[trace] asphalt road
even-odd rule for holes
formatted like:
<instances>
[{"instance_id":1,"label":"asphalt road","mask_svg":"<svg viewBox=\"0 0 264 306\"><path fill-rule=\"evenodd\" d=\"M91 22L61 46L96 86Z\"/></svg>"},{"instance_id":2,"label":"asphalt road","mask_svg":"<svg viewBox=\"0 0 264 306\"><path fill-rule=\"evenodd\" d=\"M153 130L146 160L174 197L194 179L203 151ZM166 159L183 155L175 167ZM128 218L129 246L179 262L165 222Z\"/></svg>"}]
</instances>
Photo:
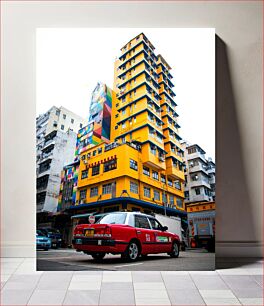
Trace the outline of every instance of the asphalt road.
<instances>
[{"instance_id":1,"label":"asphalt road","mask_svg":"<svg viewBox=\"0 0 264 306\"><path fill-rule=\"evenodd\" d=\"M37 271L77 271L88 270L93 271L97 270L102 271L195 271L200 270L202 271L215 269L215 253L209 253L203 249L194 249L181 252L179 258L171 258L166 254L150 255L146 258L141 258L137 261L132 263L127 262L118 255L108 255L100 262L94 261L91 256L83 254L71 249L62 249L54 250L52 249L48 251L37 251Z\"/></svg>"}]
</instances>

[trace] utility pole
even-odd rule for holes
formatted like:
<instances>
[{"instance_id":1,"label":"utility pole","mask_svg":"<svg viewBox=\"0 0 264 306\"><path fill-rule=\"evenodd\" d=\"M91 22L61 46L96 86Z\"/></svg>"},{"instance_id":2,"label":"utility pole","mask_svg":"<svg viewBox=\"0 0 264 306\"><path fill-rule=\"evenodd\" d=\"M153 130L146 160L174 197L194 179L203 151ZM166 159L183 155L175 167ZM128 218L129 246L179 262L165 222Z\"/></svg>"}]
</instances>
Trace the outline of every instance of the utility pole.
<instances>
[{"instance_id":1,"label":"utility pole","mask_svg":"<svg viewBox=\"0 0 264 306\"><path fill-rule=\"evenodd\" d=\"M163 200L164 204L164 215L167 216L166 211L167 199L165 190L165 186L167 185L163 184L163 198L164 202ZM166 175L165 178L166 180Z\"/></svg>"}]
</instances>

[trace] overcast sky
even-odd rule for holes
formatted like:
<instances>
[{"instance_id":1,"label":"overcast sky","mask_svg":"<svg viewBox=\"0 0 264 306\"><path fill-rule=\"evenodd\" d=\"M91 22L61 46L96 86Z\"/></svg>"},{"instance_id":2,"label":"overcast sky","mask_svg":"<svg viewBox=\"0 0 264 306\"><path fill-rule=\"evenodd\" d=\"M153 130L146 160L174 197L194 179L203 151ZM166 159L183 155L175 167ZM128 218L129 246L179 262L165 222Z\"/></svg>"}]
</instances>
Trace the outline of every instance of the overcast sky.
<instances>
[{"instance_id":1,"label":"overcast sky","mask_svg":"<svg viewBox=\"0 0 264 306\"><path fill-rule=\"evenodd\" d=\"M175 101L178 105L177 112L179 114L180 134L182 138L187 140L191 143L197 143L206 151L206 155L215 159L215 30L211 29L150 28L146 29L140 28L61 28L42 28L37 30L37 115L45 112L52 106L63 106L81 116L88 118L89 106L92 92L98 81L100 81L113 88L114 59L122 54L120 49L131 39L143 31L155 47L155 54L161 54L172 68L171 73L175 77L171 80L175 86L173 89L176 94Z\"/></svg>"}]
</instances>

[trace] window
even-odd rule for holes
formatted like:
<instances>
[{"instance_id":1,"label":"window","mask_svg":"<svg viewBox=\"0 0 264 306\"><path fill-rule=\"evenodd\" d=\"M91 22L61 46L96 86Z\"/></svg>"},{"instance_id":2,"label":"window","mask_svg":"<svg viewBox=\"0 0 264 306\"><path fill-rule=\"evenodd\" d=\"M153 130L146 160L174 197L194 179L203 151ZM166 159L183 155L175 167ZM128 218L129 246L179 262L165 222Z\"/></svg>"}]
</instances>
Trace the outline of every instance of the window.
<instances>
[{"instance_id":1,"label":"window","mask_svg":"<svg viewBox=\"0 0 264 306\"><path fill-rule=\"evenodd\" d=\"M210 196L211 194L210 190L206 188L205 189L205 195Z\"/></svg>"},{"instance_id":2,"label":"window","mask_svg":"<svg viewBox=\"0 0 264 306\"><path fill-rule=\"evenodd\" d=\"M188 149L188 154L191 154L196 152L196 148L192 148Z\"/></svg>"},{"instance_id":3,"label":"window","mask_svg":"<svg viewBox=\"0 0 264 306\"><path fill-rule=\"evenodd\" d=\"M118 125L116 125L115 128L116 131L118 129Z\"/></svg>"},{"instance_id":4,"label":"window","mask_svg":"<svg viewBox=\"0 0 264 306\"><path fill-rule=\"evenodd\" d=\"M81 179L84 179L88 177L88 170L84 170L83 172L82 170Z\"/></svg>"},{"instance_id":5,"label":"window","mask_svg":"<svg viewBox=\"0 0 264 306\"><path fill-rule=\"evenodd\" d=\"M100 165L95 165L97 166L92 167L92 176L98 175L100 171Z\"/></svg>"},{"instance_id":6,"label":"window","mask_svg":"<svg viewBox=\"0 0 264 306\"><path fill-rule=\"evenodd\" d=\"M178 180L177 179L174 183L176 189L181 190L181 182Z\"/></svg>"},{"instance_id":7,"label":"window","mask_svg":"<svg viewBox=\"0 0 264 306\"><path fill-rule=\"evenodd\" d=\"M147 217L138 215L135 215L135 227L139 228L143 228L150 229L150 225Z\"/></svg>"},{"instance_id":8,"label":"window","mask_svg":"<svg viewBox=\"0 0 264 306\"><path fill-rule=\"evenodd\" d=\"M66 119L66 114L63 114L63 119Z\"/></svg>"},{"instance_id":9,"label":"window","mask_svg":"<svg viewBox=\"0 0 264 306\"><path fill-rule=\"evenodd\" d=\"M102 194L108 194L112 192L112 184L110 183L111 184L106 184L102 186Z\"/></svg>"},{"instance_id":10,"label":"window","mask_svg":"<svg viewBox=\"0 0 264 306\"><path fill-rule=\"evenodd\" d=\"M154 171L152 171L152 178L156 180L159 180L159 176L158 172Z\"/></svg>"},{"instance_id":11,"label":"window","mask_svg":"<svg viewBox=\"0 0 264 306\"><path fill-rule=\"evenodd\" d=\"M172 187L173 185L172 180L170 179L168 179L168 186Z\"/></svg>"},{"instance_id":12,"label":"window","mask_svg":"<svg viewBox=\"0 0 264 306\"><path fill-rule=\"evenodd\" d=\"M122 137L122 143L126 143L126 138L124 137Z\"/></svg>"},{"instance_id":13,"label":"window","mask_svg":"<svg viewBox=\"0 0 264 306\"><path fill-rule=\"evenodd\" d=\"M152 146L151 145L150 152L154 155L156 155L156 147Z\"/></svg>"},{"instance_id":14,"label":"window","mask_svg":"<svg viewBox=\"0 0 264 306\"><path fill-rule=\"evenodd\" d=\"M74 119L71 119L71 123L73 124L74 123Z\"/></svg>"},{"instance_id":15,"label":"window","mask_svg":"<svg viewBox=\"0 0 264 306\"><path fill-rule=\"evenodd\" d=\"M60 110L56 110L56 115L59 116L60 116Z\"/></svg>"},{"instance_id":16,"label":"window","mask_svg":"<svg viewBox=\"0 0 264 306\"><path fill-rule=\"evenodd\" d=\"M183 200L178 198L177 199L177 205L179 208L183 208Z\"/></svg>"},{"instance_id":17,"label":"window","mask_svg":"<svg viewBox=\"0 0 264 306\"><path fill-rule=\"evenodd\" d=\"M161 230L162 228L161 224L155 219L153 218L149 218L149 220L151 224L153 230Z\"/></svg>"},{"instance_id":18,"label":"window","mask_svg":"<svg viewBox=\"0 0 264 306\"><path fill-rule=\"evenodd\" d=\"M112 214L108 214L100 219L99 224L125 224L127 214L125 213L110 213ZM106 208L104 211L106 212Z\"/></svg>"},{"instance_id":19,"label":"window","mask_svg":"<svg viewBox=\"0 0 264 306\"><path fill-rule=\"evenodd\" d=\"M169 195L169 203L170 205L174 205L174 196L173 195Z\"/></svg>"},{"instance_id":20,"label":"window","mask_svg":"<svg viewBox=\"0 0 264 306\"><path fill-rule=\"evenodd\" d=\"M164 204L167 204L167 196L163 191L162 196L162 201ZM166 206L167 206L168 205L166 205Z\"/></svg>"},{"instance_id":21,"label":"window","mask_svg":"<svg viewBox=\"0 0 264 306\"><path fill-rule=\"evenodd\" d=\"M166 179L164 175L161 174L161 181L162 183L166 183Z\"/></svg>"},{"instance_id":22,"label":"window","mask_svg":"<svg viewBox=\"0 0 264 306\"><path fill-rule=\"evenodd\" d=\"M138 166L136 161L132 159L130 159L130 168L137 171L138 170Z\"/></svg>"},{"instance_id":23,"label":"window","mask_svg":"<svg viewBox=\"0 0 264 306\"><path fill-rule=\"evenodd\" d=\"M150 188L148 187L144 187L144 197L150 198L151 196L150 192Z\"/></svg>"},{"instance_id":24,"label":"window","mask_svg":"<svg viewBox=\"0 0 264 306\"><path fill-rule=\"evenodd\" d=\"M195 188L195 191L196 195L200 195L200 188Z\"/></svg>"},{"instance_id":25,"label":"window","mask_svg":"<svg viewBox=\"0 0 264 306\"><path fill-rule=\"evenodd\" d=\"M126 109L123 109L122 111L122 115L125 115L126 113Z\"/></svg>"},{"instance_id":26,"label":"window","mask_svg":"<svg viewBox=\"0 0 264 306\"><path fill-rule=\"evenodd\" d=\"M189 191L185 191L184 194L185 198L189 198Z\"/></svg>"},{"instance_id":27,"label":"window","mask_svg":"<svg viewBox=\"0 0 264 306\"><path fill-rule=\"evenodd\" d=\"M148 167L144 166L143 167L143 174L149 176L150 176L150 169Z\"/></svg>"},{"instance_id":28,"label":"window","mask_svg":"<svg viewBox=\"0 0 264 306\"><path fill-rule=\"evenodd\" d=\"M117 168L117 160L115 159L108 161L104 163L104 172L107 172L113 170Z\"/></svg>"},{"instance_id":29,"label":"window","mask_svg":"<svg viewBox=\"0 0 264 306\"><path fill-rule=\"evenodd\" d=\"M87 189L83 189L85 190L81 190L80 193L80 200L82 200L86 199Z\"/></svg>"},{"instance_id":30,"label":"window","mask_svg":"<svg viewBox=\"0 0 264 306\"><path fill-rule=\"evenodd\" d=\"M98 195L98 187L91 187L90 190L90 197L93 197Z\"/></svg>"},{"instance_id":31,"label":"window","mask_svg":"<svg viewBox=\"0 0 264 306\"><path fill-rule=\"evenodd\" d=\"M126 122L123 122L122 125L123 130L126 126Z\"/></svg>"},{"instance_id":32,"label":"window","mask_svg":"<svg viewBox=\"0 0 264 306\"><path fill-rule=\"evenodd\" d=\"M96 156L96 151L95 149L92 153L93 156Z\"/></svg>"},{"instance_id":33,"label":"window","mask_svg":"<svg viewBox=\"0 0 264 306\"><path fill-rule=\"evenodd\" d=\"M84 127L83 126L81 122L80 124L80 128Z\"/></svg>"},{"instance_id":34,"label":"window","mask_svg":"<svg viewBox=\"0 0 264 306\"><path fill-rule=\"evenodd\" d=\"M199 161L197 159L195 160L188 161L188 163L190 167L194 166L198 166L199 165Z\"/></svg>"},{"instance_id":35,"label":"window","mask_svg":"<svg viewBox=\"0 0 264 306\"><path fill-rule=\"evenodd\" d=\"M118 118L119 115L117 114L116 113L115 118Z\"/></svg>"},{"instance_id":36,"label":"window","mask_svg":"<svg viewBox=\"0 0 264 306\"><path fill-rule=\"evenodd\" d=\"M98 148L98 151L97 149L98 154L101 154L102 152L102 148Z\"/></svg>"},{"instance_id":37,"label":"window","mask_svg":"<svg viewBox=\"0 0 264 306\"><path fill-rule=\"evenodd\" d=\"M137 194L138 194L138 184L131 181L130 182L130 192Z\"/></svg>"},{"instance_id":38,"label":"window","mask_svg":"<svg viewBox=\"0 0 264 306\"><path fill-rule=\"evenodd\" d=\"M64 130L64 125L61 125L61 130Z\"/></svg>"},{"instance_id":39,"label":"window","mask_svg":"<svg viewBox=\"0 0 264 306\"><path fill-rule=\"evenodd\" d=\"M160 198L160 192L158 190L154 190L154 200L158 200L159 202Z\"/></svg>"},{"instance_id":40,"label":"window","mask_svg":"<svg viewBox=\"0 0 264 306\"><path fill-rule=\"evenodd\" d=\"M197 176L199 175L192 175L191 178L192 181L197 181L199 177Z\"/></svg>"},{"instance_id":41,"label":"window","mask_svg":"<svg viewBox=\"0 0 264 306\"><path fill-rule=\"evenodd\" d=\"M155 130L153 128L149 128L149 132L151 137L155 137Z\"/></svg>"}]
</instances>

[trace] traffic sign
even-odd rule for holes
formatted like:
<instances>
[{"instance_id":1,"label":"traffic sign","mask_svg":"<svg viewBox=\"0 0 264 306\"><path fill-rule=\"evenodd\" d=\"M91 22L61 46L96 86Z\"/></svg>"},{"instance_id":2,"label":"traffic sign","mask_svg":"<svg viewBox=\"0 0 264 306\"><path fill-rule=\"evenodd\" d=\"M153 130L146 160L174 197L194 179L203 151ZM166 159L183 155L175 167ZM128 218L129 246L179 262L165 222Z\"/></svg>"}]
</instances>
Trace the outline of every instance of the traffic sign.
<instances>
[{"instance_id":1,"label":"traffic sign","mask_svg":"<svg viewBox=\"0 0 264 306\"><path fill-rule=\"evenodd\" d=\"M91 215L90 215L88 219L90 224L94 224L95 222L95 216Z\"/></svg>"}]
</instances>

